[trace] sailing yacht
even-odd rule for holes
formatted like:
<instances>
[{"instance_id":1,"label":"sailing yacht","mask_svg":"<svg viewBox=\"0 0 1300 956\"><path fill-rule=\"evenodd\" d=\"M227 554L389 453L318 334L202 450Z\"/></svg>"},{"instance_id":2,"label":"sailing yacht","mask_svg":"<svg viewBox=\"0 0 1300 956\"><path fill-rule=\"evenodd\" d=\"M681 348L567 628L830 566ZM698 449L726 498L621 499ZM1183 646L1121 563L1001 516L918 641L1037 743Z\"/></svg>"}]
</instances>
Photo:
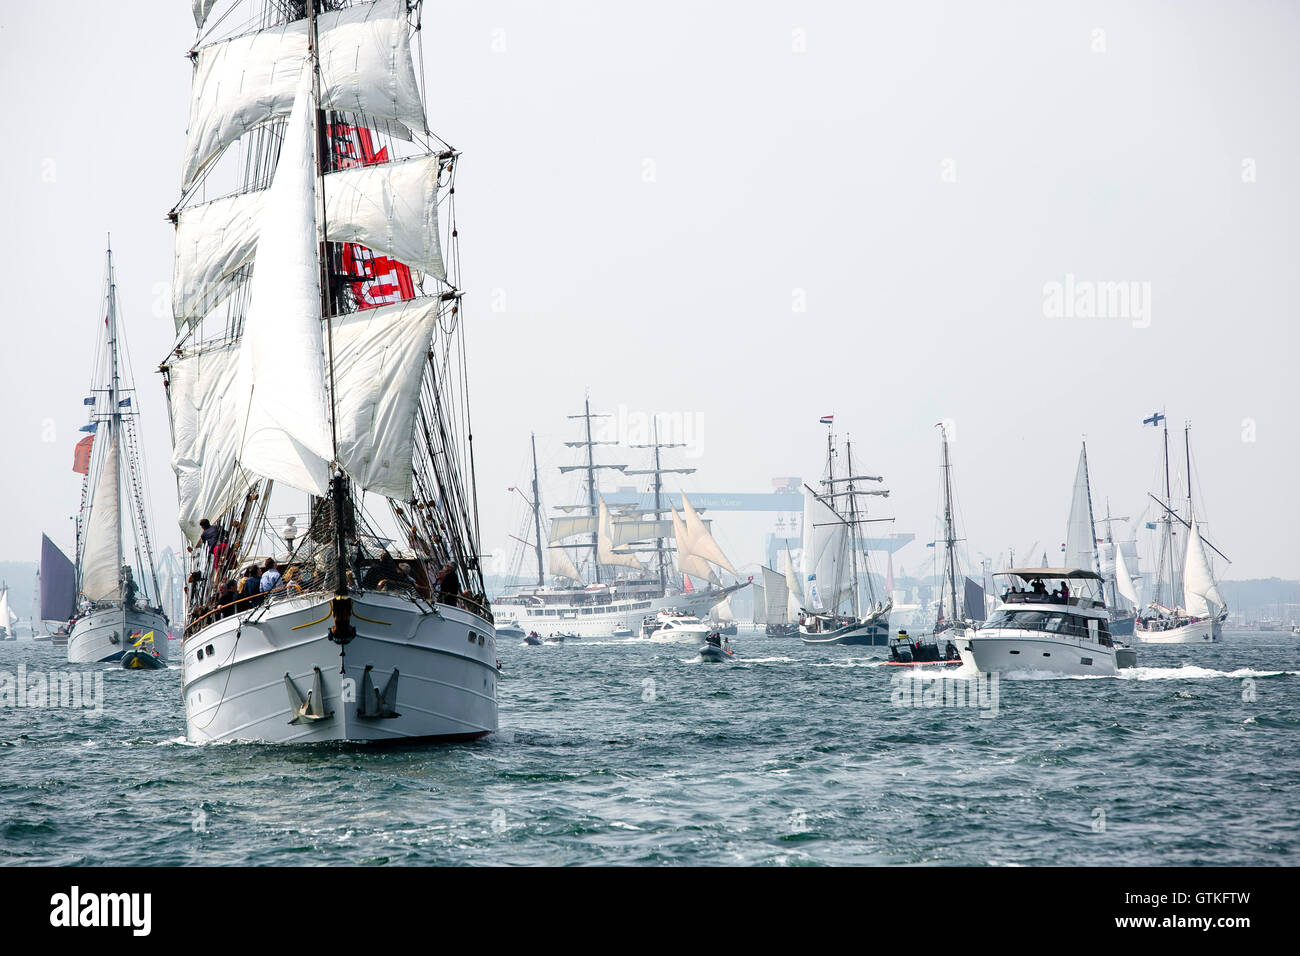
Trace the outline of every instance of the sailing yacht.
<instances>
[{"instance_id":1,"label":"sailing yacht","mask_svg":"<svg viewBox=\"0 0 1300 956\"><path fill-rule=\"evenodd\" d=\"M545 635L560 633L586 638L638 634L645 619L669 608L699 619L750 581L721 586L721 572L739 576L713 537L709 527L683 492L681 511L665 500L663 475L692 473L694 469L664 467L661 450L677 446L659 441L656 427L652 444L630 447L651 449L652 466L642 469L597 460L597 447L616 443L593 439L593 422L605 416L591 411L589 398L582 413L569 418L583 421L583 437L565 445L582 450L580 462L560 467L561 473L582 472L585 503L561 506L549 520L547 541L543 541L543 517L535 443L532 452L533 495L529 503L533 541L520 541L537 556L537 583L497 599L496 605L522 629ZM613 513L600 494L596 473L602 470L652 477L649 509L619 508ZM687 576L696 578L704 586L694 587Z\"/></svg>"},{"instance_id":2,"label":"sailing yacht","mask_svg":"<svg viewBox=\"0 0 1300 956\"><path fill-rule=\"evenodd\" d=\"M1159 521L1160 546L1153 600L1137 617L1133 633L1144 643L1173 644L1201 644L1221 641L1223 623L1228 615L1227 605L1217 587L1207 549L1224 556L1202 536L1193 501L1190 461L1190 425L1185 427L1185 454L1187 481L1186 518L1174 508L1170 475L1167 418L1163 413L1157 413L1145 421L1152 424L1163 423L1165 492L1164 499L1151 495L1165 512ZM1178 540L1184 540L1180 583L1178 576Z\"/></svg>"},{"instance_id":3,"label":"sailing yacht","mask_svg":"<svg viewBox=\"0 0 1300 956\"><path fill-rule=\"evenodd\" d=\"M940 578L940 593L935 625L933 631L936 641L942 636L954 644L963 661L970 662L969 636L979 620L984 618L983 593L979 593L978 614L966 599L965 575L962 575L963 586L959 596L957 580L957 537L955 511L952 490L950 446L943 422L937 424L941 434L943 484L944 540Z\"/></svg>"},{"instance_id":4,"label":"sailing yacht","mask_svg":"<svg viewBox=\"0 0 1300 956\"><path fill-rule=\"evenodd\" d=\"M807 604L800 617L799 634L804 644L888 645L891 598L882 603L876 600L865 551L860 548L859 530L863 524L880 519L866 519L857 499L865 495L888 496L888 490L863 490L858 486L863 482L881 482L881 476L854 475L851 444L846 444L847 475L836 475L833 431L828 427L826 464L820 492L805 485L805 508L803 525L804 597ZM864 602L859 572L859 558L864 566L868 595Z\"/></svg>"},{"instance_id":5,"label":"sailing yacht","mask_svg":"<svg viewBox=\"0 0 1300 956\"><path fill-rule=\"evenodd\" d=\"M460 153L429 132L411 44L420 27L420 4L397 0L351 3L317 0L248 0L207 21L213 2L194 5L199 30L180 201L171 216L177 231L172 307L179 341L161 367L169 398L181 530L191 545L182 672L187 737L196 742L254 741L290 744L332 741L471 740L496 731L498 670L493 612L483 593L465 375L466 360L453 197ZM273 505L308 519L290 541L269 512ZM231 599L235 573L264 570L254 593ZM202 202L224 172L240 183L233 194Z\"/></svg>"},{"instance_id":6,"label":"sailing yacht","mask_svg":"<svg viewBox=\"0 0 1300 956\"><path fill-rule=\"evenodd\" d=\"M38 603L40 620L48 624L53 623L61 630L64 638L59 644L66 645L67 625L74 615L76 604L76 567L48 536L43 534L40 564L38 574Z\"/></svg>"},{"instance_id":7,"label":"sailing yacht","mask_svg":"<svg viewBox=\"0 0 1300 956\"><path fill-rule=\"evenodd\" d=\"M17 640L13 625L16 620L16 616L12 614L9 604L7 584L0 583L0 640Z\"/></svg>"},{"instance_id":8,"label":"sailing yacht","mask_svg":"<svg viewBox=\"0 0 1300 956\"><path fill-rule=\"evenodd\" d=\"M137 396L123 364L112 249L107 252L106 306L103 344L90 397L84 400L92 410L87 430L91 432L90 457L74 462L74 469L85 463L82 506L78 520L75 617L67 641L67 660L73 664L118 661L134 641L151 632L166 635L168 623L158 600L159 589L154 565L137 432Z\"/></svg>"}]
</instances>

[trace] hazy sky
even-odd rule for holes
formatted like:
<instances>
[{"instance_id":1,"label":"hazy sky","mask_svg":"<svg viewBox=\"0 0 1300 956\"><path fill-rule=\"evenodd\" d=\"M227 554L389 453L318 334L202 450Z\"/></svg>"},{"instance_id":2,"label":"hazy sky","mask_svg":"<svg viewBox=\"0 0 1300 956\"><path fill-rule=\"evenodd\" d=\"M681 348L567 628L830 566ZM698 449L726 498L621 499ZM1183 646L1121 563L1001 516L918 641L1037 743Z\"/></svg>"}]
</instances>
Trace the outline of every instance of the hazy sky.
<instances>
[{"instance_id":1,"label":"hazy sky","mask_svg":"<svg viewBox=\"0 0 1300 956\"><path fill-rule=\"evenodd\" d=\"M1300 300L1300 125L1300 7L1286 2L1049 3L479 2L425 3L424 54L432 127L465 153L457 178L481 510L487 550L502 554L532 429L551 463L588 388L596 409L675 412L699 428L692 490L769 491L772 476L818 474L825 437L817 418L833 412L865 469L886 475L897 529L931 537L939 482L937 420L953 422L955 477L971 551L992 554L1063 539L1079 440L1087 435L1096 505L1133 515L1156 477L1160 436L1140 420L1163 406L1178 434L1188 418L1209 535L1234 561L1223 577L1300 576L1300 518L1290 496L1300 458L1295 402L1295 303ZM0 359L0 559L36 560L42 530L70 548L81 479L69 470L100 319L105 234L112 231L122 309L139 383L158 545L179 543L159 362L169 349L172 230L163 217L178 198L194 30L188 0L109 4L73 0L53 22L47 5L6 3L0 9L0 77L16 110L0 160L8 299ZM1045 284L1136 282L1128 314L1113 318L1049 317ZM756 561L768 518L719 518L718 537L740 562ZM920 543L897 557L911 571L929 559ZM553 481L548 499L569 498Z\"/></svg>"}]
</instances>

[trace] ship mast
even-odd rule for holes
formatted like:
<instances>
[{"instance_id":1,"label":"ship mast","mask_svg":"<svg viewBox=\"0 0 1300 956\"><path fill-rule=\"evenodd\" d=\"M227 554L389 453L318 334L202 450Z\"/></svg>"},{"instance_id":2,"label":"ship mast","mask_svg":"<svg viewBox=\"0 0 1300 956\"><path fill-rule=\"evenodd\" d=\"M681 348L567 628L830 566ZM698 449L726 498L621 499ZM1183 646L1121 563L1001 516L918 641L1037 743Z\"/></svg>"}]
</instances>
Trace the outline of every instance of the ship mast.
<instances>
[{"instance_id":1,"label":"ship mast","mask_svg":"<svg viewBox=\"0 0 1300 956\"><path fill-rule=\"evenodd\" d=\"M685 443L669 443L661 442L658 437L658 414L653 417L652 428L652 443L645 445L629 445L635 449L651 449L653 453L653 467L649 469L625 469L623 473L627 475L636 475L649 474L653 475L652 491L655 523L662 520L662 497L663 485L662 476L667 473L680 474L692 474L695 468L665 468L662 464L661 450L667 448L677 448L684 447ZM665 539L661 536L657 536L655 549L657 554L660 588L666 593L667 587L668 561L666 555Z\"/></svg>"},{"instance_id":2,"label":"ship mast","mask_svg":"<svg viewBox=\"0 0 1300 956\"><path fill-rule=\"evenodd\" d=\"M333 534L336 568L335 594L342 596L348 592L346 544L343 531L348 525L346 511L350 506L346 476L338 465L337 414L333 324L330 320L333 312L326 212L325 175L328 170L328 122L321 104L321 79L317 14L320 0L307 0L308 32L308 53L312 69L313 134L317 182L318 216L318 274L321 314L326 334L330 432L333 474L330 481L334 520Z\"/></svg>"},{"instance_id":3,"label":"ship mast","mask_svg":"<svg viewBox=\"0 0 1300 956\"><path fill-rule=\"evenodd\" d=\"M855 618L861 619L861 610L859 589L857 555L857 525L856 496L852 479L847 486L849 509L849 519L848 524L850 539L850 550L853 611ZM851 443L846 438L846 461L847 473L850 478L854 475L851 453Z\"/></svg>"},{"instance_id":4,"label":"ship mast","mask_svg":"<svg viewBox=\"0 0 1300 956\"><path fill-rule=\"evenodd\" d=\"M945 426L940 423L944 480L945 555L944 580L952 608L952 620L956 620L958 616L956 588L955 549L956 537L952 498L950 458ZM939 612L941 616L946 613L942 593Z\"/></svg>"},{"instance_id":5,"label":"ship mast","mask_svg":"<svg viewBox=\"0 0 1300 956\"><path fill-rule=\"evenodd\" d=\"M120 576L123 559L122 543L121 456L120 435L122 424L119 404L120 377L118 355L115 283L110 238L107 251L108 273L108 297L107 328L110 369L109 394L110 436L112 451L118 462L118 483L115 489L117 522L115 537L117 552L116 569Z\"/></svg>"},{"instance_id":6,"label":"ship mast","mask_svg":"<svg viewBox=\"0 0 1300 956\"><path fill-rule=\"evenodd\" d=\"M532 507L535 527L537 567L538 578L537 582L539 587L544 586L545 582L542 552L541 520L540 515L540 496L535 434L530 435L532 449L533 467L532 492L533 496Z\"/></svg>"}]
</instances>

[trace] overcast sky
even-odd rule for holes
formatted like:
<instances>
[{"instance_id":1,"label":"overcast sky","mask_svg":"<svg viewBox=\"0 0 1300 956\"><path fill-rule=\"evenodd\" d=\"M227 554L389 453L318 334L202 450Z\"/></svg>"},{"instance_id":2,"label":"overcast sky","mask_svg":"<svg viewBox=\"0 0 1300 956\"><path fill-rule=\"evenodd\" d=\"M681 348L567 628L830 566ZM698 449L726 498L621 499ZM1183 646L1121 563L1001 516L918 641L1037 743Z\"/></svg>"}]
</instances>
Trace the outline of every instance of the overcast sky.
<instances>
[{"instance_id":1,"label":"overcast sky","mask_svg":"<svg viewBox=\"0 0 1300 956\"><path fill-rule=\"evenodd\" d=\"M938 500L938 420L953 422L955 479L972 553L1062 542L1080 439L1087 436L1096 506L1135 515L1159 471L1159 434L1140 420L1165 407L1178 437L1187 418L1208 534L1234 561L1222 577L1300 576L1300 517L1291 495L1300 461L1294 320L1299 293L1300 6L1283 2L1052 3L458 2L424 5L424 57L432 128L464 152L457 193L471 355L476 460L486 550L501 554L520 502L505 489L523 478L530 430L552 464L588 389L597 410L676 413L697 428L689 490L765 492L774 476L819 474L828 412L853 439L861 468L885 475L897 529L919 536L895 561L920 571ZM158 545L178 544L166 414L157 364L173 341L168 303L173 234L163 215L177 201L189 95L188 47L195 35L188 0L108 4L78 0L62 5L4 3L0 17L0 77L13 110L0 166L4 202L5 342L0 351L0 559L36 560L42 530L70 549L81 478L69 471L100 318L105 235L112 231L121 305L140 389ZM1134 297L1119 318L1054 317L1047 288L1131 281ZM769 517L718 518L717 537L738 562L756 562ZM545 494L553 502L570 497L555 480Z\"/></svg>"}]
</instances>

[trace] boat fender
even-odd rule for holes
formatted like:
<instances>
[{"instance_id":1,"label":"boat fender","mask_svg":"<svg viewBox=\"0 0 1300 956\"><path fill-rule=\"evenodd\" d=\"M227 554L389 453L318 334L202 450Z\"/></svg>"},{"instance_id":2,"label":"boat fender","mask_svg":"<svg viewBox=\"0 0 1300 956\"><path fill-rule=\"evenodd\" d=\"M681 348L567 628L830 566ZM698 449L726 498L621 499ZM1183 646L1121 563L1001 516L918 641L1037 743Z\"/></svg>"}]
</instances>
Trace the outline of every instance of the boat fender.
<instances>
[{"instance_id":1,"label":"boat fender","mask_svg":"<svg viewBox=\"0 0 1300 956\"><path fill-rule=\"evenodd\" d=\"M120 643L119 633L115 631L110 635L109 639L111 644L116 645Z\"/></svg>"}]
</instances>

